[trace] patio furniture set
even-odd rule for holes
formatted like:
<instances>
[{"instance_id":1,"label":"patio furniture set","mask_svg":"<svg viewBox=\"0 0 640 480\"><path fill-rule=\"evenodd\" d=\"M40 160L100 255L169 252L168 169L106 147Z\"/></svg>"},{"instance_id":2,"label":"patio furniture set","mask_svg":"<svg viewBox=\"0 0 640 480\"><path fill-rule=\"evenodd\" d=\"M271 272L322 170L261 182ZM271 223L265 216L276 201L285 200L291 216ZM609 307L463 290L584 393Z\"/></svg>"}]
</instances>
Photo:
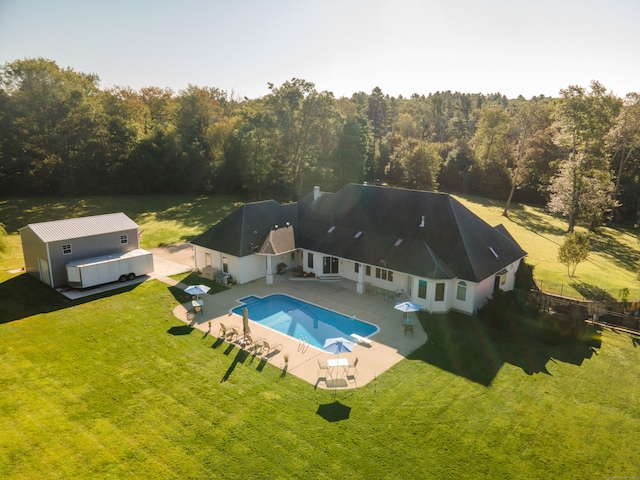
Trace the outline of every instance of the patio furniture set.
<instances>
[{"instance_id":1,"label":"patio furniture set","mask_svg":"<svg viewBox=\"0 0 640 480\"><path fill-rule=\"evenodd\" d=\"M238 345L241 348L248 351L253 350L256 355L259 355L264 358L280 352L283 348L283 344L274 344L273 346L264 338L254 341L250 334L244 334L235 327L228 327L221 323L220 324L219 338Z\"/></svg>"},{"instance_id":2,"label":"patio furniture set","mask_svg":"<svg viewBox=\"0 0 640 480\"><path fill-rule=\"evenodd\" d=\"M354 360L344 357L339 357L337 358L331 358L324 362L318 360L318 378L324 378L327 382L327 375L329 380L333 383L341 379L346 379L347 381L352 378L354 382L357 375L358 356Z\"/></svg>"}]
</instances>

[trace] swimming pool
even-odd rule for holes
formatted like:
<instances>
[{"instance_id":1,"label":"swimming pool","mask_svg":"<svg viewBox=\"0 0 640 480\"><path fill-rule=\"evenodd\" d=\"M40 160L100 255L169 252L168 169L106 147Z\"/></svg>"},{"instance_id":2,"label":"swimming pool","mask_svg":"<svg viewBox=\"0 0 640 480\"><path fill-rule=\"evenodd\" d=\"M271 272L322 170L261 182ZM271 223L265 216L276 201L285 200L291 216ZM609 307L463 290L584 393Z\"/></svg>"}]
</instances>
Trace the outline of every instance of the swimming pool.
<instances>
[{"instance_id":1,"label":"swimming pool","mask_svg":"<svg viewBox=\"0 0 640 480\"><path fill-rule=\"evenodd\" d=\"M349 335L356 334L366 338L380 330L377 326L307 302L282 294L273 294L262 298L254 296L246 297L238 301L243 304L230 310L232 312L242 317L242 309L246 307L251 320L297 339L304 337L309 344L322 349L326 338L341 337L354 340Z\"/></svg>"}]
</instances>

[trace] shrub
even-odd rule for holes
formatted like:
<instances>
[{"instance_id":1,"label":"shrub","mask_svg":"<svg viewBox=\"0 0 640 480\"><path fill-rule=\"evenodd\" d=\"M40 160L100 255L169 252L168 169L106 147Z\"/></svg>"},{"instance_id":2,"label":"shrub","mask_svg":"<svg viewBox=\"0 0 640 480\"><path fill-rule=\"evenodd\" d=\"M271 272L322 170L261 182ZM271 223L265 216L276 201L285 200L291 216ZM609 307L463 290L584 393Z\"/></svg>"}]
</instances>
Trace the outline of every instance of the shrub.
<instances>
[{"instance_id":1,"label":"shrub","mask_svg":"<svg viewBox=\"0 0 640 480\"><path fill-rule=\"evenodd\" d=\"M478 311L478 315L485 320L489 325L498 326L511 318L511 316L517 313L518 309L513 292L506 292L498 288L493 294L486 304Z\"/></svg>"}]
</instances>

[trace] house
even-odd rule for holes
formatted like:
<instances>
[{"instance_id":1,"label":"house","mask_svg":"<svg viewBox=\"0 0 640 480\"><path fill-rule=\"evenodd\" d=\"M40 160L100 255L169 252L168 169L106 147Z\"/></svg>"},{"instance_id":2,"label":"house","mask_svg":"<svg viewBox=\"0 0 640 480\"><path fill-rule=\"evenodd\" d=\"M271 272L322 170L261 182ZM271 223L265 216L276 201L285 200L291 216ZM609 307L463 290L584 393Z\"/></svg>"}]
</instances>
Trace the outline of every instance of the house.
<instances>
[{"instance_id":1,"label":"house","mask_svg":"<svg viewBox=\"0 0 640 480\"><path fill-rule=\"evenodd\" d=\"M74 261L105 255L128 252L139 249L138 225L123 213L109 214L30 224L19 229L23 250L26 272L54 288L65 286L68 282L66 265Z\"/></svg>"},{"instance_id":2,"label":"house","mask_svg":"<svg viewBox=\"0 0 640 480\"><path fill-rule=\"evenodd\" d=\"M280 205L273 200L246 204L192 241L197 269L210 267L233 275L238 283L244 283L263 277L271 284L278 263L301 267L307 272L312 272L320 279L344 278L355 282L356 293L364 293L367 284L392 292L402 292L412 301L431 312L445 312L451 309L471 314L482 306L496 289L512 290L519 262L527 255L501 224L493 228L448 194L368 185L349 184L335 193L320 192L318 187L298 202Z\"/></svg>"}]
</instances>

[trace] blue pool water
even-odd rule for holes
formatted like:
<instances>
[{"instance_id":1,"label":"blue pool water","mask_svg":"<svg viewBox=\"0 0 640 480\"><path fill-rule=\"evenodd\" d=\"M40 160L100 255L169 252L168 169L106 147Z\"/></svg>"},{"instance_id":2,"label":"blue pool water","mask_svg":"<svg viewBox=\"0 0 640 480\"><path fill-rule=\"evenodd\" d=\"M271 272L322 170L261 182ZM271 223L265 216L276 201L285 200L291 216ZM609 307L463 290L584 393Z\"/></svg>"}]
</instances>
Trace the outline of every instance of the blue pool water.
<instances>
[{"instance_id":1,"label":"blue pool water","mask_svg":"<svg viewBox=\"0 0 640 480\"><path fill-rule=\"evenodd\" d=\"M363 337L368 337L379 330L378 326L300 300L283 294L274 294L262 298L251 296L238 300L243 304L232 309L231 312L241 316L244 306L248 309L249 318L256 322L297 339L304 337L310 345L322 348L326 339L336 337L344 337L351 340L356 340L349 336L354 333Z\"/></svg>"}]
</instances>

